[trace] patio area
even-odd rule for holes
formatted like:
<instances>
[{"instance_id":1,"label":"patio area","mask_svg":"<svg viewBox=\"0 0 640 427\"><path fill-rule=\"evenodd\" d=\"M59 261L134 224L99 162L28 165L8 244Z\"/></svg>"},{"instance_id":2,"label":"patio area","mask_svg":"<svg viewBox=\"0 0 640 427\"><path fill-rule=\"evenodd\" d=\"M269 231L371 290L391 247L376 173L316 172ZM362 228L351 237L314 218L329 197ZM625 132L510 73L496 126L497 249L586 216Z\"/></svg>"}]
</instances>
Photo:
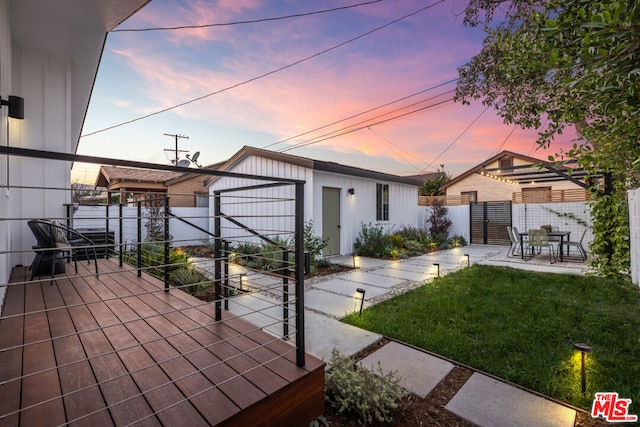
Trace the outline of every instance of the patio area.
<instances>
[{"instance_id":1,"label":"patio area","mask_svg":"<svg viewBox=\"0 0 640 427\"><path fill-rule=\"evenodd\" d=\"M324 362L306 354L304 367L296 365L296 347L223 310L223 320L216 323L214 307L178 290L164 291L163 283L148 275L137 276L135 270L121 268L115 260L98 260L100 275L96 278L85 262L78 263L79 273L75 274L71 265L67 265L68 274L58 275L52 286L47 277L32 282L26 267L13 268L0 323L0 425L161 425L305 425L324 412Z\"/></svg>"}]
</instances>

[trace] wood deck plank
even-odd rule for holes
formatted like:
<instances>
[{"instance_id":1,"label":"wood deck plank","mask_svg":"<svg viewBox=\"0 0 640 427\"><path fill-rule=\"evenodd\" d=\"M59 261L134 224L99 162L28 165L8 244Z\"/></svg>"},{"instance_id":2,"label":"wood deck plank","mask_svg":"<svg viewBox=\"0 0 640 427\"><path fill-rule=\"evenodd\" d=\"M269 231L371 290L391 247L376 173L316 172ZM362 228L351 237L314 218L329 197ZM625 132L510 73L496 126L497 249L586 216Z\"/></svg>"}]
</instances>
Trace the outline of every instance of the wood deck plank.
<instances>
[{"instance_id":1,"label":"wood deck plank","mask_svg":"<svg viewBox=\"0 0 640 427\"><path fill-rule=\"evenodd\" d=\"M134 272L123 272L114 260L100 260L100 277L96 278L85 263L79 263L80 277L67 265L67 276L58 275L50 288L48 280L20 287L24 292L24 299L30 307L48 308L47 313L32 313L22 318L24 335L28 342L45 341L25 347L45 354L43 365L67 365L26 377L21 386L31 389L26 396L35 400L42 391L28 382L36 380L58 385L58 393L67 395L40 407L47 411L65 409L68 421L77 418L77 425L124 425L141 420L139 425L175 424L176 420L193 425L292 425L305 424L322 413L324 363L311 359L311 365L303 368L295 366L294 354L282 356L283 351L294 351L292 347L239 318L228 327L227 320L215 323L213 306L176 289L164 292L162 282L144 273L139 279ZM21 350L0 352L0 366L19 365ZM23 411L20 421L52 423L50 413L43 419L43 411ZM29 355L23 368L34 371L40 365ZM21 341L21 337L5 335L0 326L0 342ZM48 329L55 338L47 338L42 329ZM96 412L86 418L82 414Z\"/></svg>"}]
</instances>

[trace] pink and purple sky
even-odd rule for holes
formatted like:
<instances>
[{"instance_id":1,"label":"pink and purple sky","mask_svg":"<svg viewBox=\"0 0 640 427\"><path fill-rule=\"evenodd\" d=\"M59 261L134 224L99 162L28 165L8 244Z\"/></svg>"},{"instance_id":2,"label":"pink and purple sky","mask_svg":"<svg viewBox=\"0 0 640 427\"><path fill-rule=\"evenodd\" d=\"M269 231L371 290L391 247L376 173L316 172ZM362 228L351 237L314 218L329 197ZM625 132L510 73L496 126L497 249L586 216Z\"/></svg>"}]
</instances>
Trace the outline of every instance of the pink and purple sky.
<instances>
[{"instance_id":1,"label":"pink and purple sky","mask_svg":"<svg viewBox=\"0 0 640 427\"><path fill-rule=\"evenodd\" d=\"M226 160L244 145L248 145L400 175L434 171L442 164L453 177L504 149L544 159L570 143L574 135L567 135L547 152L536 150L536 131L517 129L504 124L492 109L487 110L479 104L468 106L446 101L452 97L458 68L481 49L484 32L462 26L464 0L385 0L353 8L280 20L170 31L112 32L107 40L77 153L167 164L173 155L163 149L175 147L175 141L164 133L190 136L180 140L178 148L201 153L199 163L208 164ZM326 0L310 2L295 0L153 0L117 29L204 25L268 19L353 5L367 0ZM74 167L72 181L94 183L98 168L80 163ZM98 133L94 132L197 99L186 105ZM386 119L410 113L394 120Z\"/></svg>"}]
</instances>

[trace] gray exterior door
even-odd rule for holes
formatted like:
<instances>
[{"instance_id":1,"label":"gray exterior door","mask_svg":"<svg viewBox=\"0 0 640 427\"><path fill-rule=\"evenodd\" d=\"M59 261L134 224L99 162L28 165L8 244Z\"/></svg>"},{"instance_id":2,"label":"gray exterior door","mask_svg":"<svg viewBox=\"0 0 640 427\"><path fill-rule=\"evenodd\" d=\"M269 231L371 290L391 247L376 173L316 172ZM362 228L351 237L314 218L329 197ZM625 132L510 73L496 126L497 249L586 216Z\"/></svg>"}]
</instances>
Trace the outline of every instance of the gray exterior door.
<instances>
[{"instance_id":1,"label":"gray exterior door","mask_svg":"<svg viewBox=\"0 0 640 427\"><path fill-rule=\"evenodd\" d=\"M470 204L471 214L471 239L470 243L483 244L499 244L503 245L510 244L510 241L506 227L511 225L512 221L511 201L503 202L483 202Z\"/></svg>"},{"instance_id":2,"label":"gray exterior door","mask_svg":"<svg viewBox=\"0 0 640 427\"><path fill-rule=\"evenodd\" d=\"M335 255L340 255L340 198L341 190L337 188L323 187L322 192L322 237L328 239L328 244L323 253L324 256Z\"/></svg>"}]
</instances>

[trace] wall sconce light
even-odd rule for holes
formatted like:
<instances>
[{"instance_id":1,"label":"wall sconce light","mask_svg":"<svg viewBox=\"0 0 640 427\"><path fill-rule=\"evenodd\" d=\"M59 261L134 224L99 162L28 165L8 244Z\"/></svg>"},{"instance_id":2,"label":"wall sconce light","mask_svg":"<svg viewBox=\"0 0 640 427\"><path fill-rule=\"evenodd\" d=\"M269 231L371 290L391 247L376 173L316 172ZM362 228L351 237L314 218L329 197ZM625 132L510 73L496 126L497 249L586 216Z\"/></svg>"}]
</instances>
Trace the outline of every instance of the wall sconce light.
<instances>
[{"instance_id":1,"label":"wall sconce light","mask_svg":"<svg viewBox=\"0 0 640 427\"><path fill-rule=\"evenodd\" d=\"M361 288L357 288L356 291L357 293L361 294L360 303L359 316L361 316L365 295L365 290Z\"/></svg>"},{"instance_id":2,"label":"wall sconce light","mask_svg":"<svg viewBox=\"0 0 640 427\"><path fill-rule=\"evenodd\" d=\"M347 190L349 195L354 195L355 193L355 192L354 188L350 188Z\"/></svg>"},{"instance_id":3,"label":"wall sconce light","mask_svg":"<svg viewBox=\"0 0 640 427\"><path fill-rule=\"evenodd\" d=\"M592 348L586 344L582 343L577 343L573 345L575 349L581 352L581 390L584 395L586 392L586 354L590 354L592 352Z\"/></svg>"},{"instance_id":4,"label":"wall sconce light","mask_svg":"<svg viewBox=\"0 0 640 427\"><path fill-rule=\"evenodd\" d=\"M8 116L11 118L20 119L24 119L24 100L22 97L14 96L9 95L8 101L0 98L0 106L8 105Z\"/></svg>"},{"instance_id":5,"label":"wall sconce light","mask_svg":"<svg viewBox=\"0 0 640 427\"><path fill-rule=\"evenodd\" d=\"M463 254L463 256L465 256L467 260L467 266L470 266L470 258L469 254Z\"/></svg>"},{"instance_id":6,"label":"wall sconce light","mask_svg":"<svg viewBox=\"0 0 640 427\"><path fill-rule=\"evenodd\" d=\"M437 263L432 264L437 267L437 276L439 279L440 275L440 265L441 264Z\"/></svg>"}]
</instances>

